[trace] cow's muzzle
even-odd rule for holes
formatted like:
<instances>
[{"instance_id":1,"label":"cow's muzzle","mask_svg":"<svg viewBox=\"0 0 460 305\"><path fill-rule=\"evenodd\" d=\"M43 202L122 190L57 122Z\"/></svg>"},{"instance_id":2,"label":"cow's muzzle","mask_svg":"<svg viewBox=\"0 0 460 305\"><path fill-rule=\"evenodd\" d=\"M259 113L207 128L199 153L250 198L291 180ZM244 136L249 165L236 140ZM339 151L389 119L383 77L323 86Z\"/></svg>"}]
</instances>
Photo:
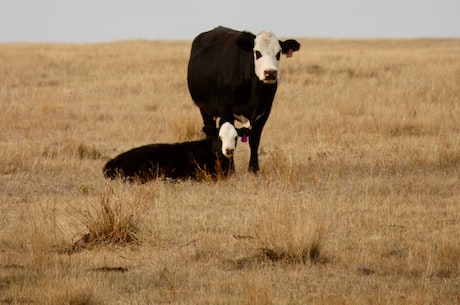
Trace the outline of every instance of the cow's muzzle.
<instances>
[{"instance_id":1,"label":"cow's muzzle","mask_svg":"<svg viewBox=\"0 0 460 305\"><path fill-rule=\"evenodd\" d=\"M264 73L264 82L269 83L271 83L276 82L278 75L278 71L276 70L265 70Z\"/></svg>"},{"instance_id":2,"label":"cow's muzzle","mask_svg":"<svg viewBox=\"0 0 460 305\"><path fill-rule=\"evenodd\" d=\"M232 157L234 153L234 149L230 148L226 148L225 151L224 156L228 158Z\"/></svg>"}]
</instances>

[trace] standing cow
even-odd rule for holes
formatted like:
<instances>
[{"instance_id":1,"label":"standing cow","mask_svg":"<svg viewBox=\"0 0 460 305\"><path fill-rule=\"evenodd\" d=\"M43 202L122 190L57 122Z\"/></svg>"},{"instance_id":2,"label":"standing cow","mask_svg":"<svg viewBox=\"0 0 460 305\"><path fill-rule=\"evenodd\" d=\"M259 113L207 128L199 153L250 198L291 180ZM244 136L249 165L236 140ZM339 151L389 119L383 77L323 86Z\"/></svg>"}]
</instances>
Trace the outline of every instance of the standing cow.
<instances>
[{"instance_id":1,"label":"standing cow","mask_svg":"<svg viewBox=\"0 0 460 305\"><path fill-rule=\"evenodd\" d=\"M277 87L279 61L282 53L291 58L293 52L300 50L300 44L295 40L280 41L270 32L266 31L256 35L223 27L218 27L212 30L198 35L193 41L188 68L188 85L191 96L194 102L200 109L204 124L203 130L208 137L215 135L216 131L215 117L220 118L221 124L227 122L234 124L235 119L241 122L245 128L251 129L249 137L250 152L249 170L255 172L259 170L258 151L262 130L269 116Z\"/></svg>"}]
</instances>

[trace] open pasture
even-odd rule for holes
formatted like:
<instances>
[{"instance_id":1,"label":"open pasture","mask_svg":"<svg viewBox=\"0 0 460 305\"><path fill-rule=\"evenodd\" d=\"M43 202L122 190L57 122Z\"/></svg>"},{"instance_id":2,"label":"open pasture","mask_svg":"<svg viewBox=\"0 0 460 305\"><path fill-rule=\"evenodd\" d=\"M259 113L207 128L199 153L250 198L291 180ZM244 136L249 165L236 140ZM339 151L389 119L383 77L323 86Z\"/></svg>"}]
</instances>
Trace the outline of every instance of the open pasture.
<instances>
[{"instance_id":1,"label":"open pasture","mask_svg":"<svg viewBox=\"0 0 460 305\"><path fill-rule=\"evenodd\" d=\"M272 111L261 138L259 175L247 173L249 147L240 142L236 150L236 175L226 180L176 183L157 181L141 185L105 180L101 168L109 158L136 146L159 142L174 142L201 138L202 120L187 91L186 72L191 41L128 41L100 44L2 44L0 52L0 304L331 304L460 304L460 40L349 40L299 39L303 47L290 59L282 58L279 87Z\"/></svg>"}]
</instances>

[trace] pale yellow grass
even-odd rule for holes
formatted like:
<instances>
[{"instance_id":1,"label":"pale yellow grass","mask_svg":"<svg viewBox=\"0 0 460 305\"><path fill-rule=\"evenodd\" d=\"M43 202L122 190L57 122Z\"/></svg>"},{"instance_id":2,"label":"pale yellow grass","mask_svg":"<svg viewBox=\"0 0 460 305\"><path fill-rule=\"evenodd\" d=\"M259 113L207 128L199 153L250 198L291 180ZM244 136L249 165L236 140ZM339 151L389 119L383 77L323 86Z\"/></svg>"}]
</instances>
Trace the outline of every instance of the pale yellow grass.
<instances>
[{"instance_id":1,"label":"pale yellow grass","mask_svg":"<svg viewBox=\"0 0 460 305\"><path fill-rule=\"evenodd\" d=\"M265 127L260 148L261 172L256 177L246 171L250 151L247 144L239 143L236 154L236 175L224 181L199 183L190 181L174 183L156 181L142 185L106 181L101 174L105 160L137 145L202 138L200 114L187 93L186 73L190 42L134 41L90 45L0 44L0 255L0 304L460 304L460 286L460 40L304 40L300 51L291 59L282 59L280 84L270 119ZM78 246L80 240L93 229L109 228L114 239ZM123 240L127 231L135 236Z\"/></svg>"}]
</instances>

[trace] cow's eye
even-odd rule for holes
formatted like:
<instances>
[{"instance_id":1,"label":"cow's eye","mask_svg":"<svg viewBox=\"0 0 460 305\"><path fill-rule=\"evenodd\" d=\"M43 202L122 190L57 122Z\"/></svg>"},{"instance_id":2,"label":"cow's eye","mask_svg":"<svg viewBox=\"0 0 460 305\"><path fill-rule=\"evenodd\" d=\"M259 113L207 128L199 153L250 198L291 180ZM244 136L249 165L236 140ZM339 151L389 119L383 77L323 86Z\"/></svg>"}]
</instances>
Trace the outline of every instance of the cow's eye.
<instances>
[{"instance_id":1,"label":"cow's eye","mask_svg":"<svg viewBox=\"0 0 460 305\"><path fill-rule=\"evenodd\" d=\"M255 51L256 60L262 57L262 53L261 55L260 51Z\"/></svg>"},{"instance_id":2,"label":"cow's eye","mask_svg":"<svg viewBox=\"0 0 460 305\"><path fill-rule=\"evenodd\" d=\"M281 51L276 54L276 59L279 60L280 60L281 52Z\"/></svg>"}]
</instances>

